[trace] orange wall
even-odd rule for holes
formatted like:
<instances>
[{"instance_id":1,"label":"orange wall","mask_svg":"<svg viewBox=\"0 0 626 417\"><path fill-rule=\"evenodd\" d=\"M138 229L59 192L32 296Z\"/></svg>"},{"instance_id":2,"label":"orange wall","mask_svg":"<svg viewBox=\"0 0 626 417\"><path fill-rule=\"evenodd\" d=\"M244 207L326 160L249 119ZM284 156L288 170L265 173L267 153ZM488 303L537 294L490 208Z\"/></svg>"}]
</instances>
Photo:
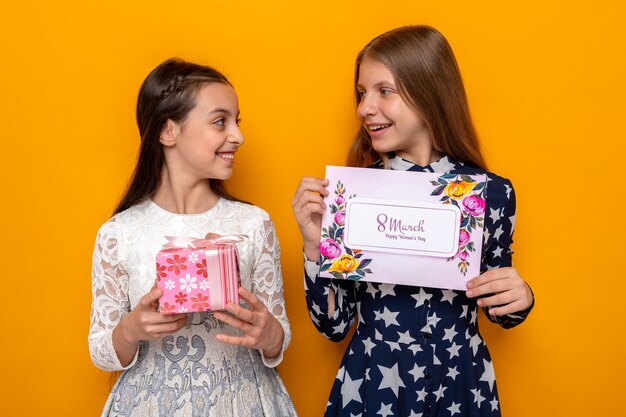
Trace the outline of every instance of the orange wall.
<instances>
[{"instance_id":1,"label":"orange wall","mask_svg":"<svg viewBox=\"0 0 626 417\"><path fill-rule=\"evenodd\" d=\"M303 296L301 244L289 205L301 175L323 175L325 164L342 164L356 123L351 88L354 55L373 36L402 24L423 23L437 26L451 41L464 75L472 109L492 169L515 183L518 199L516 266L536 292L537 306L527 324L508 332L482 322L495 361L503 410L507 416L623 416L622 403L625 347L623 250L624 186L617 168L626 150L624 143L626 7L619 1L520 2L381 0L295 2L189 1L126 1L94 2L60 0L55 2L4 2L0 14L0 103L2 244L0 383L0 416L97 415L110 388L110 376L91 365L87 347L90 301L90 259L96 230L109 216L133 166L138 143L133 113L137 90L150 69L167 57L178 56L217 66L231 78L239 94L246 144L239 153L232 191L266 209L274 219L282 246L286 301L293 330L292 344L279 370L301 416L320 416L344 348L318 336L308 318Z\"/></svg>"}]
</instances>

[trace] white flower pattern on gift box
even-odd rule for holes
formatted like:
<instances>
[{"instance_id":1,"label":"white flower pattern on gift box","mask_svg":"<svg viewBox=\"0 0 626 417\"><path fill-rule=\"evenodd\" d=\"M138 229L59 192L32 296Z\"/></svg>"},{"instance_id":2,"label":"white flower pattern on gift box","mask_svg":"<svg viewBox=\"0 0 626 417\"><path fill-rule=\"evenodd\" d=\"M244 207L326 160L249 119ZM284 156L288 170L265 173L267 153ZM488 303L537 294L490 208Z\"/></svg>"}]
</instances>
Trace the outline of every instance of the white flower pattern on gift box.
<instances>
[{"instance_id":1,"label":"white flower pattern on gift box","mask_svg":"<svg viewBox=\"0 0 626 417\"><path fill-rule=\"evenodd\" d=\"M188 312L188 309L185 307L183 306L179 308L178 311L180 313L184 313Z\"/></svg>"},{"instance_id":2,"label":"white flower pattern on gift box","mask_svg":"<svg viewBox=\"0 0 626 417\"><path fill-rule=\"evenodd\" d=\"M165 287L167 290L171 290L175 288L175 282L171 279L165 282Z\"/></svg>"},{"instance_id":3,"label":"white flower pattern on gift box","mask_svg":"<svg viewBox=\"0 0 626 417\"><path fill-rule=\"evenodd\" d=\"M189 257L189 262L194 263L196 263L198 260L198 254L197 252L193 252L189 254L188 259Z\"/></svg>"},{"instance_id":4,"label":"white flower pattern on gift box","mask_svg":"<svg viewBox=\"0 0 626 417\"><path fill-rule=\"evenodd\" d=\"M190 276L190 274L186 274L185 278L180 278L179 281L181 284L180 288L182 291L186 291L187 293L191 293L192 289L196 289L197 288L197 284L195 283L197 279L194 275L194 277Z\"/></svg>"},{"instance_id":5,"label":"white flower pattern on gift box","mask_svg":"<svg viewBox=\"0 0 626 417\"><path fill-rule=\"evenodd\" d=\"M206 291L209 287L209 285L208 280L204 279L206 280L202 280L199 284L200 289L204 291Z\"/></svg>"}]
</instances>

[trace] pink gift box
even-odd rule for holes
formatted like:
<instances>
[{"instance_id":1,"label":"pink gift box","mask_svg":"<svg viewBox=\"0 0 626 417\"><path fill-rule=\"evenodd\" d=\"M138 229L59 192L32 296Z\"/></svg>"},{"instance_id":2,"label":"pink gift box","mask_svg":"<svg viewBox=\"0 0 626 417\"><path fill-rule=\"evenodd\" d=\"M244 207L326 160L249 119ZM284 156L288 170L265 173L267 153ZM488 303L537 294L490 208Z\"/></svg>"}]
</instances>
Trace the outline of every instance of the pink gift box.
<instances>
[{"instance_id":1,"label":"pink gift box","mask_svg":"<svg viewBox=\"0 0 626 417\"><path fill-rule=\"evenodd\" d=\"M157 255L156 260L157 286L162 289L163 293L159 301L161 314L187 313L222 309L231 302L239 305L239 297L238 290L240 283L237 249L234 243L242 239L238 236L223 236L216 239L175 238L167 237L169 241Z\"/></svg>"}]
</instances>

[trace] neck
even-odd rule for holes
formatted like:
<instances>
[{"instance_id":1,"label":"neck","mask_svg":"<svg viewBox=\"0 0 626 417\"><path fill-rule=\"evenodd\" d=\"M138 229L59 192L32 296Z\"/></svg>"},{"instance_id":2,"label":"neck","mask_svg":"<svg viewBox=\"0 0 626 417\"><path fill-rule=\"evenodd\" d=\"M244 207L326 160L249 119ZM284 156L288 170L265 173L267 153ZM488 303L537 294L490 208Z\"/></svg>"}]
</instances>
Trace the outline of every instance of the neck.
<instances>
[{"instance_id":1,"label":"neck","mask_svg":"<svg viewBox=\"0 0 626 417\"><path fill-rule=\"evenodd\" d=\"M402 158L420 166L427 166L437 161L443 157L443 154L432 147L429 146L422 149L412 150L408 152L404 151L396 151L396 154Z\"/></svg>"},{"instance_id":2,"label":"neck","mask_svg":"<svg viewBox=\"0 0 626 417\"><path fill-rule=\"evenodd\" d=\"M211 188L208 179L203 179L199 180L175 175L168 168L166 163L163 168L161 176L161 182L152 199L155 203L166 210L180 214L194 214L206 212L216 204L219 198Z\"/></svg>"}]
</instances>

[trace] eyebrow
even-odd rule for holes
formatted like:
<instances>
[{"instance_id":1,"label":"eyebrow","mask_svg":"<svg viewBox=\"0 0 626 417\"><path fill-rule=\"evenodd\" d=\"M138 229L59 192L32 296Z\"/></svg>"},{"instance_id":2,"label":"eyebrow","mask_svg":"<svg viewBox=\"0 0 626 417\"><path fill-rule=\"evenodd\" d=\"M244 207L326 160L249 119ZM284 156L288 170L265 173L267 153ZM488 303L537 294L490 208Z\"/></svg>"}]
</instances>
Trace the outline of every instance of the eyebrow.
<instances>
[{"instance_id":1,"label":"eyebrow","mask_svg":"<svg viewBox=\"0 0 626 417\"><path fill-rule=\"evenodd\" d=\"M391 81L381 81L375 84L374 84L373 88L379 88L384 86L388 86L393 88L397 88L395 82ZM363 88L363 85L361 84L357 84L357 88Z\"/></svg>"},{"instance_id":2,"label":"eyebrow","mask_svg":"<svg viewBox=\"0 0 626 417\"><path fill-rule=\"evenodd\" d=\"M223 113L229 116L232 114L230 110L222 108L218 108L213 110L208 113L210 115L216 113Z\"/></svg>"}]
</instances>

